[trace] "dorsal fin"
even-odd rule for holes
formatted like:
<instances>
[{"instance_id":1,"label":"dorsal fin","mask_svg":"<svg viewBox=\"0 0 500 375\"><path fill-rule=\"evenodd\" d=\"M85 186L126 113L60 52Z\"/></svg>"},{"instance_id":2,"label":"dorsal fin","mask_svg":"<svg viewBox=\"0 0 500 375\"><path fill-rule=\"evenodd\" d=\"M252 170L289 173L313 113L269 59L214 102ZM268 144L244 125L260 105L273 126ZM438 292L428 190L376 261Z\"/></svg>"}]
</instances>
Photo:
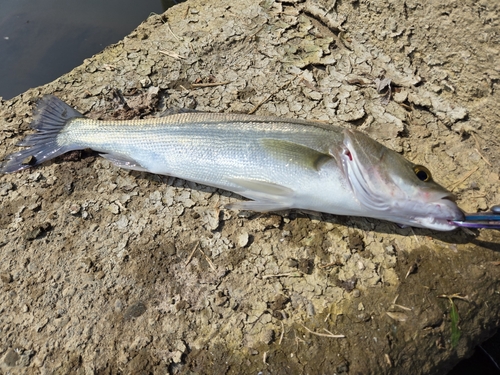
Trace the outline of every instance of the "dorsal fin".
<instances>
[{"instance_id":1,"label":"dorsal fin","mask_svg":"<svg viewBox=\"0 0 500 375\"><path fill-rule=\"evenodd\" d=\"M191 113L199 113L201 112L193 109L183 108L169 108L157 114L156 117L164 117L176 114Z\"/></svg>"}]
</instances>

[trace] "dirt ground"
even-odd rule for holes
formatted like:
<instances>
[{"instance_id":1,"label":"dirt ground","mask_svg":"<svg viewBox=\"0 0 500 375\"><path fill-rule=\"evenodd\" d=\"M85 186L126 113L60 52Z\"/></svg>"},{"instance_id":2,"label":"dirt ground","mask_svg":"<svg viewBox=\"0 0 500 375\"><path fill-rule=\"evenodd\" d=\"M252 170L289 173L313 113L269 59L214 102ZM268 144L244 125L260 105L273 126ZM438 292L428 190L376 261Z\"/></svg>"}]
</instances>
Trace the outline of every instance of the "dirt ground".
<instances>
[{"instance_id":1,"label":"dirt ground","mask_svg":"<svg viewBox=\"0 0 500 375\"><path fill-rule=\"evenodd\" d=\"M444 232L406 228L376 220L305 213L253 214L221 209L239 196L178 179L118 169L90 151L72 153L29 171L0 177L0 374L444 374L496 330L499 323L500 234L494 230ZM434 178L455 193L464 211L476 212L500 203L499 86L500 5L489 1L426 1L319 1L223 0L215 2L189 1L150 18L125 38L54 82L0 103L0 158L17 150L15 144L30 132L32 104L43 94L55 94L92 118L131 118L152 116L170 107L220 112L240 112L321 120L353 126L433 171ZM390 89L378 90L375 80L391 79Z\"/></svg>"}]
</instances>

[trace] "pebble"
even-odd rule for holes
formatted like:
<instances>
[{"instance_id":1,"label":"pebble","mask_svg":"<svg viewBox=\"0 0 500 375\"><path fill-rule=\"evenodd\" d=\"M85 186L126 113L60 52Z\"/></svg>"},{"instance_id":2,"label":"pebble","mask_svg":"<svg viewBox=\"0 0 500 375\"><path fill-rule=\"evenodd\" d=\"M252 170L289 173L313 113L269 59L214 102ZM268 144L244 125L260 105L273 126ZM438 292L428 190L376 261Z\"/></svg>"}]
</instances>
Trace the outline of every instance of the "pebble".
<instances>
[{"instance_id":1,"label":"pebble","mask_svg":"<svg viewBox=\"0 0 500 375\"><path fill-rule=\"evenodd\" d=\"M9 367L13 367L17 365L17 363L20 358L19 354L13 349L11 348L9 348L6 353L2 361L5 365Z\"/></svg>"},{"instance_id":2,"label":"pebble","mask_svg":"<svg viewBox=\"0 0 500 375\"><path fill-rule=\"evenodd\" d=\"M13 281L13 278L11 274L7 272L4 272L0 273L0 279L1 279L3 283L9 283Z\"/></svg>"},{"instance_id":3,"label":"pebble","mask_svg":"<svg viewBox=\"0 0 500 375\"><path fill-rule=\"evenodd\" d=\"M244 232L240 234L237 239L237 245L242 248L248 245L249 240L249 236L247 232Z\"/></svg>"},{"instance_id":4,"label":"pebble","mask_svg":"<svg viewBox=\"0 0 500 375\"><path fill-rule=\"evenodd\" d=\"M385 252L389 255L394 255L395 253L395 249L393 245L388 245L390 246L385 247Z\"/></svg>"},{"instance_id":5,"label":"pebble","mask_svg":"<svg viewBox=\"0 0 500 375\"><path fill-rule=\"evenodd\" d=\"M38 226L28 231L24 236L25 239L30 241L35 239L40 235L42 234L42 229Z\"/></svg>"},{"instance_id":6,"label":"pebble","mask_svg":"<svg viewBox=\"0 0 500 375\"><path fill-rule=\"evenodd\" d=\"M12 190L14 190L14 186L12 183L8 182L0 186L0 196L4 196L8 195L8 192Z\"/></svg>"},{"instance_id":7,"label":"pebble","mask_svg":"<svg viewBox=\"0 0 500 375\"><path fill-rule=\"evenodd\" d=\"M107 210L113 214L118 214L120 213L120 209L118 205L115 203L110 203L106 208Z\"/></svg>"},{"instance_id":8,"label":"pebble","mask_svg":"<svg viewBox=\"0 0 500 375\"><path fill-rule=\"evenodd\" d=\"M121 215L121 217L116 221L116 225L118 229L125 229L129 225L129 221L128 219L125 215Z\"/></svg>"},{"instance_id":9,"label":"pebble","mask_svg":"<svg viewBox=\"0 0 500 375\"><path fill-rule=\"evenodd\" d=\"M268 345L272 343L275 337L275 332L271 329L267 329L262 332L262 340L264 344Z\"/></svg>"},{"instance_id":10,"label":"pebble","mask_svg":"<svg viewBox=\"0 0 500 375\"><path fill-rule=\"evenodd\" d=\"M169 256L175 256L177 251L176 252L176 247L174 243L173 242L169 242L165 244L164 249L166 255Z\"/></svg>"},{"instance_id":11,"label":"pebble","mask_svg":"<svg viewBox=\"0 0 500 375\"><path fill-rule=\"evenodd\" d=\"M181 351L177 350L178 351L173 352L171 357L173 362L176 363L180 363L182 361L182 357L183 353Z\"/></svg>"},{"instance_id":12,"label":"pebble","mask_svg":"<svg viewBox=\"0 0 500 375\"><path fill-rule=\"evenodd\" d=\"M214 302L216 306L223 306L228 300L229 299L222 291L218 291L215 297Z\"/></svg>"},{"instance_id":13,"label":"pebble","mask_svg":"<svg viewBox=\"0 0 500 375\"><path fill-rule=\"evenodd\" d=\"M136 318L142 315L146 312L147 309L143 302L139 302L137 303L132 305L127 308L124 312L123 316L125 321L131 320L132 318Z\"/></svg>"},{"instance_id":14,"label":"pebble","mask_svg":"<svg viewBox=\"0 0 500 375\"><path fill-rule=\"evenodd\" d=\"M315 309L313 304L311 303L313 302L308 301L308 303L306 305L306 310L309 316L311 317L316 315Z\"/></svg>"},{"instance_id":15,"label":"pebble","mask_svg":"<svg viewBox=\"0 0 500 375\"><path fill-rule=\"evenodd\" d=\"M72 204L69 209L69 213L73 215L77 215L80 211L81 210L81 206L78 204Z\"/></svg>"}]
</instances>

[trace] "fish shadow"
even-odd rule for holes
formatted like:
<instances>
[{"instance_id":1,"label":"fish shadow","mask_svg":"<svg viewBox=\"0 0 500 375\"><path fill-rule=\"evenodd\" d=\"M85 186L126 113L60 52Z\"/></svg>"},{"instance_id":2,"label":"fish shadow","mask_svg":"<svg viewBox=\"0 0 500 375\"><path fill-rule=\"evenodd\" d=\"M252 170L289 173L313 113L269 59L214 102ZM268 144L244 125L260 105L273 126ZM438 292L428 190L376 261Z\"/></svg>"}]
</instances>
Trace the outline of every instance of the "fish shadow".
<instances>
[{"instance_id":1,"label":"fish shadow","mask_svg":"<svg viewBox=\"0 0 500 375\"><path fill-rule=\"evenodd\" d=\"M404 236L419 236L430 237L448 244L473 244L500 253L500 237L496 233L492 235L493 241L478 238L482 231L498 230L492 229L478 229L460 228L450 231L437 231L428 229L409 227L403 228L392 222L364 217L344 216L308 211L297 209L283 211L262 213L258 212L247 212L241 216L250 220L272 214L277 214L292 220L303 217L307 217L336 225L340 225L367 232L372 232ZM182 187L190 189L219 195L225 197L241 200L247 199L232 192L170 176L159 175L141 171L125 170L116 166L117 171L123 171L136 178L175 187ZM82 150L74 160L63 156L44 164L57 163L71 164L73 162L91 161L100 154L91 150ZM216 230L220 231L223 227L225 221L221 220L221 226ZM43 166L36 166L32 171Z\"/></svg>"},{"instance_id":2,"label":"fish shadow","mask_svg":"<svg viewBox=\"0 0 500 375\"><path fill-rule=\"evenodd\" d=\"M499 230L491 229L480 229L460 228L450 231L439 231L422 228L408 227L402 227L395 223L377 219L362 217L336 215L297 209L289 209L291 210L263 212L240 211L239 216L251 220L276 214L287 218L292 221L305 217L336 225L340 225L367 232L373 231L379 233L406 236L417 236L430 237L437 240L451 245L456 244L471 244L485 248L496 252L500 252L500 236L496 235L499 239L491 241L478 238L482 231ZM204 192L208 192L225 197L241 200L247 200L247 199L235 193L221 189L191 182L183 179L172 177L141 172L131 171L130 173L136 177L146 179L152 181L165 183L167 186L183 187ZM217 230L220 231L223 226L223 221Z\"/></svg>"}]
</instances>

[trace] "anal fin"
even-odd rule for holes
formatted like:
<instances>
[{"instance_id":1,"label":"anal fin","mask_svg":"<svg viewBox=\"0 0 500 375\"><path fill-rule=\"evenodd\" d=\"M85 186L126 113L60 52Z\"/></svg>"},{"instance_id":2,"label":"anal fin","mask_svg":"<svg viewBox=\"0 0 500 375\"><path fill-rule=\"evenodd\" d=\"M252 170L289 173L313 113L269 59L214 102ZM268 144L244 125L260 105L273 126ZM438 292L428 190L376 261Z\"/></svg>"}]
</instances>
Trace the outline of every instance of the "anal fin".
<instances>
[{"instance_id":1,"label":"anal fin","mask_svg":"<svg viewBox=\"0 0 500 375\"><path fill-rule=\"evenodd\" d=\"M240 202L232 203L225 206L226 209L238 210L251 211L261 212L280 211L287 210L292 208L285 204L279 202L265 201L242 201Z\"/></svg>"},{"instance_id":2,"label":"anal fin","mask_svg":"<svg viewBox=\"0 0 500 375\"><path fill-rule=\"evenodd\" d=\"M121 168L127 169L144 172L150 172L145 168L143 167L133 159L125 155L117 154L102 153L99 155L110 161L115 165Z\"/></svg>"}]
</instances>

